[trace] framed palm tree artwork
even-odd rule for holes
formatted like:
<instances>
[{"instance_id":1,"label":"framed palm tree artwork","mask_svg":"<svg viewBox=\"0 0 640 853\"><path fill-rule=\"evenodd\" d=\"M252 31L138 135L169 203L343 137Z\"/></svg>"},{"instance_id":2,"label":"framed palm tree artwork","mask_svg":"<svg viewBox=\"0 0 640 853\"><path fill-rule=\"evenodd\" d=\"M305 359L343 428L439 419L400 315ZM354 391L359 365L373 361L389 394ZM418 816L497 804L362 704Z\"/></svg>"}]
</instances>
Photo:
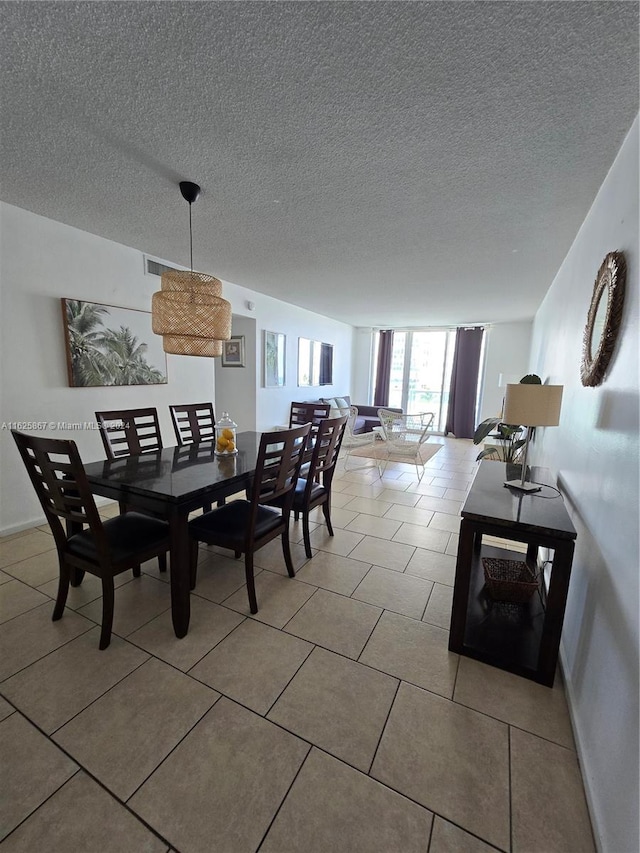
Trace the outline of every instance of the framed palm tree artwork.
<instances>
[{"instance_id":1,"label":"framed palm tree artwork","mask_svg":"<svg viewBox=\"0 0 640 853\"><path fill-rule=\"evenodd\" d=\"M61 298L65 338L69 387L167 384L167 366L161 338L152 333L151 312L71 299Z\"/></svg>"}]
</instances>

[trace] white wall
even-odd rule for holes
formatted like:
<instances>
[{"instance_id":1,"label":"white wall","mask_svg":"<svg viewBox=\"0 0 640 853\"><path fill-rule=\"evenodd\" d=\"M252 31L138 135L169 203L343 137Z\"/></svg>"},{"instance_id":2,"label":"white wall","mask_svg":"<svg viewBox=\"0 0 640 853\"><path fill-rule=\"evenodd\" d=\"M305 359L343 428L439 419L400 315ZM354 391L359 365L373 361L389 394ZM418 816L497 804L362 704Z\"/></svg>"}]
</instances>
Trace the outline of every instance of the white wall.
<instances>
[{"instance_id":1,"label":"white wall","mask_svg":"<svg viewBox=\"0 0 640 853\"><path fill-rule=\"evenodd\" d=\"M234 332L247 334L249 366L246 370L226 368L223 372L230 385L220 388L220 406L216 401L213 359L168 355L168 385L97 388L68 388L60 299L67 297L150 311L151 294L159 288L159 278L145 275L141 252L0 202L0 422L93 422L95 410L155 406L158 410L165 445L176 443L168 412L169 404L213 400L216 410L225 403L242 428L267 429L278 423L287 423L290 400L315 398L321 393L350 393L353 336L352 327L224 281L223 294L233 304ZM8 429L0 429L0 535L41 522L43 516ZM298 335L334 344L334 385L322 388L297 388L297 341ZM262 389L262 328L287 334L287 386L282 389ZM96 430L46 432L40 434L74 438L85 462L105 458L101 440ZM255 378L251 388L232 377ZM248 311L248 301L255 302L255 311Z\"/></svg>"},{"instance_id":2,"label":"white wall","mask_svg":"<svg viewBox=\"0 0 640 853\"><path fill-rule=\"evenodd\" d=\"M240 335L245 337L245 367L223 367L219 358L214 359L215 383L215 417L221 419L223 412L227 412L236 423L239 431L256 430L257 413L256 404L257 375L256 370L256 320L252 317L244 317L236 314L232 318L232 335ZM228 286L224 292L228 294Z\"/></svg>"},{"instance_id":3,"label":"white wall","mask_svg":"<svg viewBox=\"0 0 640 853\"><path fill-rule=\"evenodd\" d=\"M638 122L637 118L534 321L531 368L545 381L565 385L560 427L537 431L532 460L555 471L578 534L561 650L577 741L599 847L608 853L628 853L640 849L638 833L639 677L639 391L638 369L639 311ZM622 328L609 371L600 387L584 388L580 381L581 343L596 274L605 255L612 250L623 250L627 264L627 285Z\"/></svg>"},{"instance_id":4,"label":"white wall","mask_svg":"<svg viewBox=\"0 0 640 853\"><path fill-rule=\"evenodd\" d=\"M532 321L490 325L485 331L485 351L484 370L480 390L481 400L479 421L500 416L502 409L505 390L499 386L500 374L510 382L517 382L530 371L528 367L532 330Z\"/></svg>"}]
</instances>

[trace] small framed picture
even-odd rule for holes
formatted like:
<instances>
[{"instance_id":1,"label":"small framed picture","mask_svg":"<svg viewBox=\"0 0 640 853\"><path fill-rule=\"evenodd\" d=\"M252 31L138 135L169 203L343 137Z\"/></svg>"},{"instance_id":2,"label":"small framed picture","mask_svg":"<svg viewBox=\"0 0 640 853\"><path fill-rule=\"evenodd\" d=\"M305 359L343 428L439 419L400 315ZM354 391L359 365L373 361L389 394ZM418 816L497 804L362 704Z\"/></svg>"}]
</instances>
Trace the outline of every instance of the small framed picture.
<instances>
[{"instance_id":1,"label":"small framed picture","mask_svg":"<svg viewBox=\"0 0 640 853\"><path fill-rule=\"evenodd\" d=\"M222 367L245 367L245 336L232 336L230 340L223 341L223 348L221 361Z\"/></svg>"},{"instance_id":2,"label":"small framed picture","mask_svg":"<svg viewBox=\"0 0 640 853\"><path fill-rule=\"evenodd\" d=\"M264 331L264 383L265 387L283 387L286 383L285 369L286 363L285 353L286 341L286 337L283 333L279 333L268 331Z\"/></svg>"}]
</instances>

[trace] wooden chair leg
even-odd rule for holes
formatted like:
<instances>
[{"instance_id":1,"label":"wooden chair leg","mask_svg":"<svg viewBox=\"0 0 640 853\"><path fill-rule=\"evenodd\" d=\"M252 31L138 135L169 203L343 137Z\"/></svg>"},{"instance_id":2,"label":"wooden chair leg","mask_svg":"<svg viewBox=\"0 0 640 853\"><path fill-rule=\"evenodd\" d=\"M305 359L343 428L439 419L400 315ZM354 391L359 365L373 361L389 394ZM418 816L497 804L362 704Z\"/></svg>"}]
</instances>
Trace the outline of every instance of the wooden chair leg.
<instances>
[{"instance_id":1,"label":"wooden chair leg","mask_svg":"<svg viewBox=\"0 0 640 853\"><path fill-rule=\"evenodd\" d=\"M295 572L292 560L291 553L288 531L287 528L282 535L282 543L283 553L289 577L295 577Z\"/></svg>"},{"instance_id":2,"label":"wooden chair leg","mask_svg":"<svg viewBox=\"0 0 640 853\"><path fill-rule=\"evenodd\" d=\"M164 574L167 570L167 558L166 554L162 554L158 556L158 561L159 571Z\"/></svg>"},{"instance_id":3,"label":"wooden chair leg","mask_svg":"<svg viewBox=\"0 0 640 853\"><path fill-rule=\"evenodd\" d=\"M132 571L133 575L135 578L139 578L141 575L141 565L137 565L132 567Z\"/></svg>"},{"instance_id":4,"label":"wooden chair leg","mask_svg":"<svg viewBox=\"0 0 640 853\"><path fill-rule=\"evenodd\" d=\"M70 581L70 569L66 564L60 563L60 570L58 590L56 601L53 612L52 621L57 621L62 617L64 610L67 598Z\"/></svg>"},{"instance_id":5,"label":"wooden chair leg","mask_svg":"<svg viewBox=\"0 0 640 853\"><path fill-rule=\"evenodd\" d=\"M114 604L114 585L113 576L106 578L102 578L103 605L102 610L102 626L99 646L100 650L106 649L110 643L113 618Z\"/></svg>"},{"instance_id":6,"label":"wooden chair leg","mask_svg":"<svg viewBox=\"0 0 640 853\"><path fill-rule=\"evenodd\" d=\"M308 558L312 558L313 555L311 549L310 537L309 520L309 514L306 510L303 514L303 536L305 551L305 553Z\"/></svg>"},{"instance_id":7,"label":"wooden chair leg","mask_svg":"<svg viewBox=\"0 0 640 853\"><path fill-rule=\"evenodd\" d=\"M332 526L330 515L330 505L328 501L322 504L322 509L329 535L334 537L334 532Z\"/></svg>"},{"instance_id":8,"label":"wooden chair leg","mask_svg":"<svg viewBox=\"0 0 640 853\"><path fill-rule=\"evenodd\" d=\"M194 590L196 586L197 578L198 552L199 542L193 538L190 543L190 549L189 553L190 557L190 561L189 565L190 569L190 589Z\"/></svg>"},{"instance_id":9,"label":"wooden chair leg","mask_svg":"<svg viewBox=\"0 0 640 853\"><path fill-rule=\"evenodd\" d=\"M250 608L250 612L255 615L258 611L258 608L255 587L253 567L253 552L248 550L245 554L245 570L247 590Z\"/></svg>"}]
</instances>

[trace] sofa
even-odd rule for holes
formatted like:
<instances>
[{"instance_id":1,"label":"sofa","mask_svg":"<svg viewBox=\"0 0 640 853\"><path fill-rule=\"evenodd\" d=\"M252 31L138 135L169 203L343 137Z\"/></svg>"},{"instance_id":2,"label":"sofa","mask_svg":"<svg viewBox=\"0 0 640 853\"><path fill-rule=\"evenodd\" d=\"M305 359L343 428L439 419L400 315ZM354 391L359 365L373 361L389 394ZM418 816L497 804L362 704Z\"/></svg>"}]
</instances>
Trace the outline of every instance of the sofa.
<instances>
[{"instance_id":1,"label":"sofa","mask_svg":"<svg viewBox=\"0 0 640 853\"><path fill-rule=\"evenodd\" d=\"M332 410L330 413L333 417L339 416L346 409L353 405L358 409L358 416L355 422L353 430L354 434L360 434L370 432L376 427L381 425L377 413L379 407L352 403L349 396L340 396L331 398L320 398L311 402L318 402L330 405ZM402 409L398 409L389 407L384 407L397 412L402 413Z\"/></svg>"}]
</instances>

